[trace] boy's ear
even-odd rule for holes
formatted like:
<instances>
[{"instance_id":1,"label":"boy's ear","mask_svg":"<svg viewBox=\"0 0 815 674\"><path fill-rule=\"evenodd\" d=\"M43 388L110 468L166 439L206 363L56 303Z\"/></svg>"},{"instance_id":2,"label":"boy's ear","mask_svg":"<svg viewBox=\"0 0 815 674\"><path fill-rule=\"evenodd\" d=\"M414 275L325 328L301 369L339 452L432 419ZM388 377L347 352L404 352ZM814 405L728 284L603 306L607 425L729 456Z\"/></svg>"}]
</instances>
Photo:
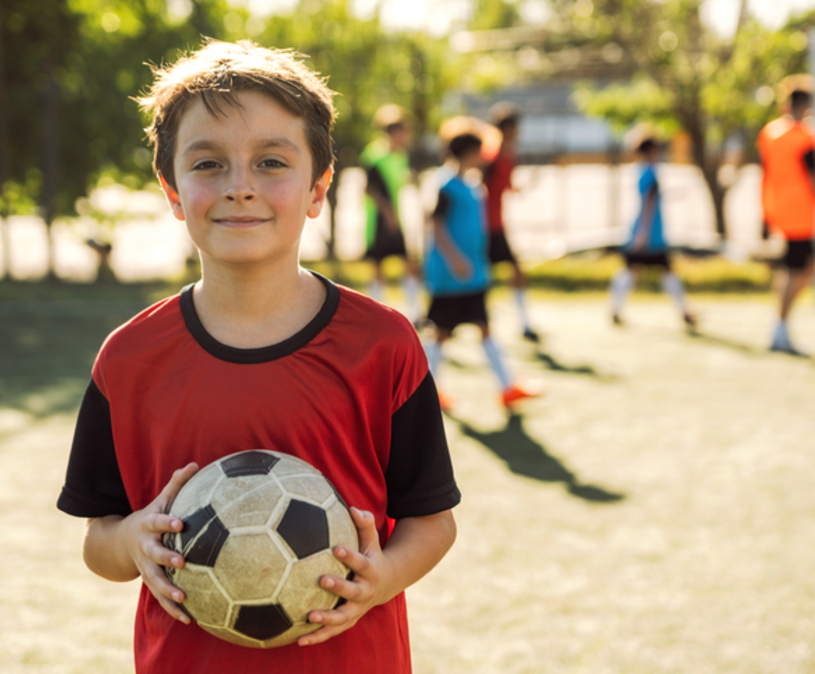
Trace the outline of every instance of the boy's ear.
<instances>
[{"instance_id":1,"label":"boy's ear","mask_svg":"<svg viewBox=\"0 0 815 674\"><path fill-rule=\"evenodd\" d=\"M185 220L183 209L177 192L166 180L163 175L159 174L158 176L161 186L170 205L174 216L181 221Z\"/></svg>"},{"instance_id":2,"label":"boy's ear","mask_svg":"<svg viewBox=\"0 0 815 674\"><path fill-rule=\"evenodd\" d=\"M321 212L326 198L327 192L332 180L333 174L333 168L329 168L321 177L317 179L311 192L311 201L306 215L310 218L317 218Z\"/></svg>"}]
</instances>

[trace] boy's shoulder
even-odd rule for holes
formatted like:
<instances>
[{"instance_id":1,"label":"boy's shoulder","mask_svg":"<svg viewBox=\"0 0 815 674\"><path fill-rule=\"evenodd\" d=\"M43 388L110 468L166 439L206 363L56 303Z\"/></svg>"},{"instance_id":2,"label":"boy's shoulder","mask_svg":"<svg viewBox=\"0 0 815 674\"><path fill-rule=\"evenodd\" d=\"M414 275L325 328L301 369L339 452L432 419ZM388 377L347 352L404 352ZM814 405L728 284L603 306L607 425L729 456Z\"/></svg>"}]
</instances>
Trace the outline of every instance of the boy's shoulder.
<instances>
[{"instance_id":1,"label":"boy's shoulder","mask_svg":"<svg viewBox=\"0 0 815 674\"><path fill-rule=\"evenodd\" d=\"M340 293L340 300L337 319L340 323L348 323L351 328L359 330L361 334L367 332L375 339L408 339L412 341L418 338L414 328L406 317L398 311L360 292L345 286L338 285Z\"/></svg>"},{"instance_id":2,"label":"boy's shoulder","mask_svg":"<svg viewBox=\"0 0 815 674\"><path fill-rule=\"evenodd\" d=\"M175 343L185 333L184 321L180 308L180 293L159 301L143 310L111 332L102 345L96 359L93 370L94 381L105 391L109 372L129 370L133 367L145 367L153 361L157 352L166 351L168 342Z\"/></svg>"},{"instance_id":3,"label":"boy's shoulder","mask_svg":"<svg viewBox=\"0 0 815 674\"><path fill-rule=\"evenodd\" d=\"M180 298L181 292L158 301L146 308L112 331L106 339L103 345L103 349L118 348L124 347L130 344L138 344L156 337L169 327L183 324L183 319L180 308Z\"/></svg>"}]
</instances>

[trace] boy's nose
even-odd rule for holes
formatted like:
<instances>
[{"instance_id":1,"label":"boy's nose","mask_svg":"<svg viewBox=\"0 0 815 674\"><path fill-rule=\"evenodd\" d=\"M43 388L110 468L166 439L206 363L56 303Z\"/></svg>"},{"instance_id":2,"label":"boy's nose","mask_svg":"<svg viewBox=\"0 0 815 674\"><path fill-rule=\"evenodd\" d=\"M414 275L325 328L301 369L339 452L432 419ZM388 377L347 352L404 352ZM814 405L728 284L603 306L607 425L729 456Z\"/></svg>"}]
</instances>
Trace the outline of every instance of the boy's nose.
<instances>
[{"instance_id":1,"label":"boy's nose","mask_svg":"<svg viewBox=\"0 0 815 674\"><path fill-rule=\"evenodd\" d=\"M232 175L228 183L224 192L224 198L228 201L251 201L255 196L255 191L248 176L243 173Z\"/></svg>"}]
</instances>

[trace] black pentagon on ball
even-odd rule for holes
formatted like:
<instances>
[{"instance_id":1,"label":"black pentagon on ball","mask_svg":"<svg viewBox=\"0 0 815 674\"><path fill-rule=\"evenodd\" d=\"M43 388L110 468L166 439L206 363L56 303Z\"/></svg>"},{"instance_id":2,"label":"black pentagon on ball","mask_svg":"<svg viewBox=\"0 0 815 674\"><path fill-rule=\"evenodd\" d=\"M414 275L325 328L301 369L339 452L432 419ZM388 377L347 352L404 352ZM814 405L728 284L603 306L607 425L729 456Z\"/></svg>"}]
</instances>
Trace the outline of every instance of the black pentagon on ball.
<instances>
[{"instance_id":1,"label":"black pentagon on ball","mask_svg":"<svg viewBox=\"0 0 815 674\"><path fill-rule=\"evenodd\" d=\"M279 636L292 627L293 622L280 605L274 604L267 605L251 605L238 607L238 614L233 629L237 632L250 638L263 641Z\"/></svg>"},{"instance_id":2,"label":"black pentagon on ball","mask_svg":"<svg viewBox=\"0 0 815 674\"><path fill-rule=\"evenodd\" d=\"M181 541L181 548L180 552L187 562L202 566L213 567L221 550L229 535L229 532L222 523L211 505L207 505L184 519L184 527L180 535Z\"/></svg>"},{"instance_id":3,"label":"black pentagon on ball","mask_svg":"<svg viewBox=\"0 0 815 674\"><path fill-rule=\"evenodd\" d=\"M267 452L253 451L244 451L223 460L220 465L226 476L231 478L243 476L268 474L274 466L280 459L276 456Z\"/></svg>"},{"instance_id":4,"label":"black pentagon on ball","mask_svg":"<svg viewBox=\"0 0 815 674\"><path fill-rule=\"evenodd\" d=\"M277 532L300 560L329 547L330 540L327 513L320 507L300 500L292 499L289 504L283 517L277 528Z\"/></svg>"}]
</instances>

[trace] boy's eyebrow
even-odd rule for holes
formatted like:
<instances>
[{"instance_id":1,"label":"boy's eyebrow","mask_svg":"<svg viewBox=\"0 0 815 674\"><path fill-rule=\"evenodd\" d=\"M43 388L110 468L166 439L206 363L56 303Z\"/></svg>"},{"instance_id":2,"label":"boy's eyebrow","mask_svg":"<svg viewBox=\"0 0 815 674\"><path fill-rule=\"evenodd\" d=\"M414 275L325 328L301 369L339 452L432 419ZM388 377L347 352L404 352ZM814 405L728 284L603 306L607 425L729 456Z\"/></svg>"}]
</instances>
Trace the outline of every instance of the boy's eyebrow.
<instances>
[{"instance_id":1,"label":"boy's eyebrow","mask_svg":"<svg viewBox=\"0 0 815 674\"><path fill-rule=\"evenodd\" d=\"M300 153L301 149L295 142L284 136L279 136L261 140L257 146L261 149L279 148L288 149ZM220 143L206 138L201 138L190 143L181 150L182 155L200 151L207 151L219 149Z\"/></svg>"}]
</instances>

